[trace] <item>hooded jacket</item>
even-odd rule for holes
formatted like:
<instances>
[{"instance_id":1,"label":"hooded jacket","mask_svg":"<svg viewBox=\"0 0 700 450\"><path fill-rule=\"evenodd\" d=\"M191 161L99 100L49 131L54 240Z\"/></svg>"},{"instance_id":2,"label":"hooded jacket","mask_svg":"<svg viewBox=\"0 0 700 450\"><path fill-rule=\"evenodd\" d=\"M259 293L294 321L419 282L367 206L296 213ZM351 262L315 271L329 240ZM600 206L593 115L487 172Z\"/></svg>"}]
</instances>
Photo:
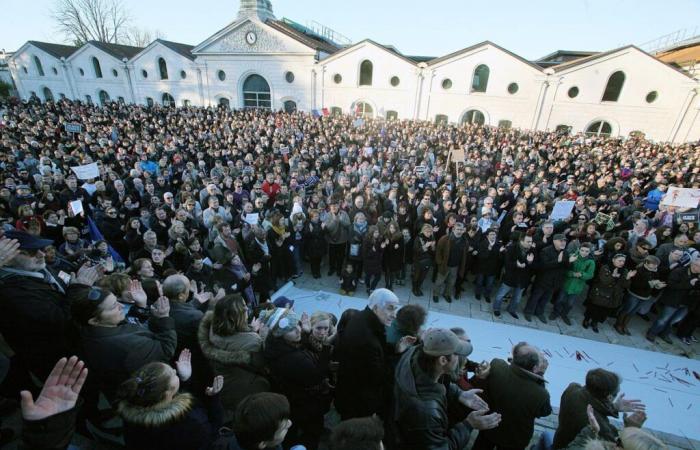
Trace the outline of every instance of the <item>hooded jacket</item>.
<instances>
[{"instance_id":1,"label":"hooded jacket","mask_svg":"<svg viewBox=\"0 0 700 450\"><path fill-rule=\"evenodd\" d=\"M394 414L393 421L398 425L399 449L456 450L466 448L472 430L465 420L449 427L448 411L460 405L458 401L461 391L457 385L451 382L446 385L435 381L418 366L416 346L404 353L396 367L394 391Z\"/></svg>"},{"instance_id":2,"label":"hooded jacket","mask_svg":"<svg viewBox=\"0 0 700 450\"><path fill-rule=\"evenodd\" d=\"M207 406L198 403L189 393L179 393L171 401L163 402L147 407L133 405L123 401L118 405L118 410L125 424L124 433L126 448L133 450L149 450L158 449L181 450L202 450L207 449L216 437L222 421L222 411L220 400L216 397L206 397Z\"/></svg>"},{"instance_id":3,"label":"hooded jacket","mask_svg":"<svg viewBox=\"0 0 700 450\"><path fill-rule=\"evenodd\" d=\"M242 332L229 336L218 336L212 330L213 312L207 312L201 320L198 332L198 338L203 354L210 364L215 375L224 375L225 382L220 395L225 409L232 412L243 398L251 394L270 391L270 384L267 380L262 352L263 346L263 339L255 332Z\"/></svg>"}]
</instances>

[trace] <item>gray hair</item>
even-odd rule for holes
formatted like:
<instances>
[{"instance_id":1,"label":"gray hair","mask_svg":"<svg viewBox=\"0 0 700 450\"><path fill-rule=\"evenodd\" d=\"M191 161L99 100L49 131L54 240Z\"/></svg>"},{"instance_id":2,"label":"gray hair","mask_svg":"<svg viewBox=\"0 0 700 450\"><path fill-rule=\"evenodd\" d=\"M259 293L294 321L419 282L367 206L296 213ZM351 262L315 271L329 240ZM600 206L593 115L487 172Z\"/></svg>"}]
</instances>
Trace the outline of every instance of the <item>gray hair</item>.
<instances>
[{"instance_id":1,"label":"gray hair","mask_svg":"<svg viewBox=\"0 0 700 450\"><path fill-rule=\"evenodd\" d=\"M181 294L189 289L188 282L189 284L189 279L183 275L176 274L169 276L163 281L162 288L163 295L167 297L171 300L175 299Z\"/></svg>"},{"instance_id":2,"label":"gray hair","mask_svg":"<svg viewBox=\"0 0 700 450\"><path fill-rule=\"evenodd\" d=\"M386 307L387 303L398 303L399 299L391 290L383 288L379 288L372 292L368 300L370 309L376 306L380 308Z\"/></svg>"},{"instance_id":3,"label":"gray hair","mask_svg":"<svg viewBox=\"0 0 700 450\"><path fill-rule=\"evenodd\" d=\"M538 350L526 342L518 342L513 348L513 364L525 370L531 371L540 363L540 358Z\"/></svg>"}]
</instances>

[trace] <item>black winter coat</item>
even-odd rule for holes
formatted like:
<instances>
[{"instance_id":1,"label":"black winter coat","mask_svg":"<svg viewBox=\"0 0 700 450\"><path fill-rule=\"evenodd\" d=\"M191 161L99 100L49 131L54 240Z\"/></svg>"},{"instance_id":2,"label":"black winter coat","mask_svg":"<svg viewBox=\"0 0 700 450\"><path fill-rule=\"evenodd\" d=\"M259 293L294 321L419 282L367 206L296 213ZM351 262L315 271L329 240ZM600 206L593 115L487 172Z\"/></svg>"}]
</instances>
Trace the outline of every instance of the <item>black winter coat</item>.
<instances>
[{"instance_id":1,"label":"black winter coat","mask_svg":"<svg viewBox=\"0 0 700 450\"><path fill-rule=\"evenodd\" d=\"M497 240L489 250L489 243L487 239L483 239L480 243L478 249L478 253L476 259L476 272L480 274L496 276L500 273L503 256L503 252L500 251L501 245Z\"/></svg>"},{"instance_id":2,"label":"black winter coat","mask_svg":"<svg viewBox=\"0 0 700 450\"><path fill-rule=\"evenodd\" d=\"M380 246L383 241L379 240L373 243L369 240L365 240L362 251L363 270L366 274L377 275L382 273L382 268L383 256L385 249Z\"/></svg>"},{"instance_id":3,"label":"black winter coat","mask_svg":"<svg viewBox=\"0 0 700 450\"><path fill-rule=\"evenodd\" d=\"M563 286L567 271L570 265L569 260L569 254L564 250L560 251L564 254L560 263L559 256L560 252L553 245L548 245L540 251L539 255L535 259L533 267L535 271L535 286L548 290L554 290Z\"/></svg>"},{"instance_id":4,"label":"black winter coat","mask_svg":"<svg viewBox=\"0 0 700 450\"><path fill-rule=\"evenodd\" d=\"M72 290L87 288L82 285L72 285L66 288L67 295L56 290L48 283L42 279L14 274L0 269L0 332L21 361L38 377L43 380L47 377L58 359L71 353L69 338L72 328L68 298Z\"/></svg>"},{"instance_id":5,"label":"black winter coat","mask_svg":"<svg viewBox=\"0 0 700 450\"><path fill-rule=\"evenodd\" d=\"M304 245L310 258L319 258L325 255L328 244L325 238L325 233L321 226L321 221L315 224L310 221L304 225L303 233Z\"/></svg>"},{"instance_id":6,"label":"black winter coat","mask_svg":"<svg viewBox=\"0 0 700 450\"><path fill-rule=\"evenodd\" d=\"M386 329L371 309L368 307L353 316L344 329L336 346L336 358L339 363L335 405L344 420L350 418L370 416L375 413L384 418L388 398L392 384L391 350L386 343Z\"/></svg>"},{"instance_id":7,"label":"black winter coat","mask_svg":"<svg viewBox=\"0 0 700 450\"><path fill-rule=\"evenodd\" d=\"M522 250L518 242L515 242L509 246L505 253L504 260L504 267L503 282L507 285L513 287L519 287L524 288L528 286L532 273L532 263L527 262L527 255L533 253ZM524 268L517 267L518 262L526 264Z\"/></svg>"},{"instance_id":8,"label":"black winter coat","mask_svg":"<svg viewBox=\"0 0 700 450\"><path fill-rule=\"evenodd\" d=\"M421 449L428 450L460 450L466 448L470 438L471 428L466 421L457 422L454 426L449 427L449 412L460 408L459 397L462 390L455 384L450 382L446 384L437 383L421 370L417 363L417 355L415 347L404 353L396 368L394 392L394 415L392 419L398 425L398 448L405 450Z\"/></svg>"}]
</instances>

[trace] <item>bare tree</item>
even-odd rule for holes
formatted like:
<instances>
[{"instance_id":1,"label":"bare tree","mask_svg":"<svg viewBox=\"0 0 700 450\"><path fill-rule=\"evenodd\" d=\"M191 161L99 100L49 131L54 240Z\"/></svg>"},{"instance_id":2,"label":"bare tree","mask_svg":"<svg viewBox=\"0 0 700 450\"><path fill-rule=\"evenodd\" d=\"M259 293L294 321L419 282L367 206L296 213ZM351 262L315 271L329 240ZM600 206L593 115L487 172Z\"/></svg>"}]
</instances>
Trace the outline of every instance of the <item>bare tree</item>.
<instances>
[{"instance_id":1,"label":"bare tree","mask_svg":"<svg viewBox=\"0 0 700 450\"><path fill-rule=\"evenodd\" d=\"M123 40L131 19L128 12L124 7L120 0L56 0L52 15L57 25L57 30L76 45L82 45L88 41L92 40L109 43L119 43Z\"/></svg>"},{"instance_id":2,"label":"bare tree","mask_svg":"<svg viewBox=\"0 0 700 450\"><path fill-rule=\"evenodd\" d=\"M140 47L145 47L150 44L153 40L163 38L166 36L157 29L154 33L147 29L144 29L134 26L128 28L124 34L122 43L133 46Z\"/></svg>"}]
</instances>

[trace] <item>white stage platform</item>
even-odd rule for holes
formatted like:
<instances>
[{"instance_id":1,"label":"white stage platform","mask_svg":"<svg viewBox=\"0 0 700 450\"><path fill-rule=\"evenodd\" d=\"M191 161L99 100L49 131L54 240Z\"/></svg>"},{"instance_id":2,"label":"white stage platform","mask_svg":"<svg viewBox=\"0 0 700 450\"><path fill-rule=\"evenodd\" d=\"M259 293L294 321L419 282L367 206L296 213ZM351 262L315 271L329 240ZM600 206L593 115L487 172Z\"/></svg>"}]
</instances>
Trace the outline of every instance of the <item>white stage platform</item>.
<instances>
[{"instance_id":1,"label":"white stage platform","mask_svg":"<svg viewBox=\"0 0 700 450\"><path fill-rule=\"evenodd\" d=\"M700 378L700 361L627 347L609 344L522 327L483 321L437 312L430 310L426 326L447 328L459 326L465 329L471 338L475 351L469 358L475 361L490 360L496 357L505 359L509 356L512 346L519 341L526 341L541 348L548 356L550 363L546 376L553 405L558 407L562 391L573 381L583 384L586 372L592 368L601 367L615 372L623 377L622 391L629 398L640 398L646 403L648 419L644 427L700 441ZM346 308L363 309L367 304L366 300L323 291L311 291L297 288L289 282L274 294L273 298L283 295L295 301L294 310L300 314L323 310L340 316Z\"/></svg>"}]
</instances>

